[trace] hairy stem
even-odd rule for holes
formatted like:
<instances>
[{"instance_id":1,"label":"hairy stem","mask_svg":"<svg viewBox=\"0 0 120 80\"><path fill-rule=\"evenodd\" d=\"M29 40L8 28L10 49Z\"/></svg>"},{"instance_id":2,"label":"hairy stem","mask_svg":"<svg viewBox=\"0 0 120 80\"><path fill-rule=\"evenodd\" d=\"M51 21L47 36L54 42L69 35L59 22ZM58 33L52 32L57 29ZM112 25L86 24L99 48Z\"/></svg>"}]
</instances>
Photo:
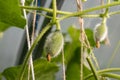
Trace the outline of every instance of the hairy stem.
<instances>
[{"instance_id":1,"label":"hairy stem","mask_svg":"<svg viewBox=\"0 0 120 80\"><path fill-rule=\"evenodd\" d=\"M29 60L30 56L32 53L32 52L37 44L39 40L40 40L47 30L49 30L52 24L53 23L49 23L42 31L35 40L31 46L30 50L27 52L24 62L23 62L22 66L19 77L18 76L19 80L23 80L23 75L24 75L27 64L28 60Z\"/></svg>"},{"instance_id":2,"label":"hairy stem","mask_svg":"<svg viewBox=\"0 0 120 80\"><path fill-rule=\"evenodd\" d=\"M75 16L76 17L89 18L98 18L104 15L102 14L81 14L83 15ZM111 16L115 15L116 14L120 14L120 11L116 11L112 12L109 12L108 15ZM52 19L53 17L46 15L42 13L37 12L36 14L43 16L47 18L48 18ZM34 12L30 10L26 10L27 12L34 13ZM61 19L57 17L56 17L57 20Z\"/></svg>"},{"instance_id":3,"label":"hairy stem","mask_svg":"<svg viewBox=\"0 0 120 80\"><path fill-rule=\"evenodd\" d=\"M96 80L99 80L99 77L97 72L93 65L93 64L89 57L85 58L87 59L88 63L89 64L94 76Z\"/></svg>"},{"instance_id":4,"label":"hairy stem","mask_svg":"<svg viewBox=\"0 0 120 80\"><path fill-rule=\"evenodd\" d=\"M98 74L100 74L108 72L119 72L120 70L120 68L107 68L109 69L105 69L97 71ZM85 80L88 79L94 75L92 73L88 75L84 78Z\"/></svg>"},{"instance_id":5,"label":"hairy stem","mask_svg":"<svg viewBox=\"0 0 120 80\"><path fill-rule=\"evenodd\" d=\"M111 73L105 73L101 74L101 76L106 77L112 78L120 80L120 75Z\"/></svg>"},{"instance_id":6,"label":"hairy stem","mask_svg":"<svg viewBox=\"0 0 120 80\"><path fill-rule=\"evenodd\" d=\"M86 14L86 13L98 10L105 8L111 7L114 6L120 5L120 2L113 2L109 4L104 4L104 5L91 8L89 8L80 12L72 12L74 13L70 12L57 10L56 13L58 14L62 14L67 16L64 16L60 19L68 18L74 16L83 15L81 14ZM48 12L53 13L53 10L51 9L49 9L41 7L36 7L24 6L20 6L21 8L26 9L35 10L39 10Z\"/></svg>"},{"instance_id":7,"label":"hairy stem","mask_svg":"<svg viewBox=\"0 0 120 80\"><path fill-rule=\"evenodd\" d=\"M31 44L30 39L29 32L27 18L26 11L27 10L23 9L23 13L26 20L26 26L25 24L26 32L27 39L28 47L28 51L31 47ZM35 80L34 71L33 65L32 54L29 58L28 63L28 80L30 76L30 69L31 67L32 75L32 79ZM24 6L25 4L25 0L21 0L22 5ZM27 65L27 62L26 63ZM24 69L24 71L25 71L25 70Z\"/></svg>"},{"instance_id":8,"label":"hairy stem","mask_svg":"<svg viewBox=\"0 0 120 80\"><path fill-rule=\"evenodd\" d=\"M84 47L83 49L84 45L84 22L83 18L79 17L78 16L78 20L80 25L80 37L81 47L80 51L81 49L80 54L80 80L83 80L83 68L84 56L83 57L84 51ZM77 6L78 11L82 11L82 4L81 0L76 0Z\"/></svg>"},{"instance_id":9,"label":"hairy stem","mask_svg":"<svg viewBox=\"0 0 120 80\"><path fill-rule=\"evenodd\" d=\"M64 53L64 49L62 49L62 64L63 76L63 80L66 80L65 68L65 64Z\"/></svg>"},{"instance_id":10,"label":"hairy stem","mask_svg":"<svg viewBox=\"0 0 120 80\"><path fill-rule=\"evenodd\" d=\"M111 16L116 14L120 14L120 10L118 11L108 13L110 17Z\"/></svg>"},{"instance_id":11,"label":"hairy stem","mask_svg":"<svg viewBox=\"0 0 120 80\"><path fill-rule=\"evenodd\" d=\"M21 8L31 10L36 10L45 11L51 13L53 13L53 9L50 9L41 7L37 7L25 6L20 6ZM56 13L59 14L65 15L72 14L71 12L63 11L57 10Z\"/></svg>"},{"instance_id":12,"label":"hairy stem","mask_svg":"<svg viewBox=\"0 0 120 80\"><path fill-rule=\"evenodd\" d=\"M42 13L36 12L36 14L43 16L47 18L52 19L53 17L46 15ZM34 12L30 10L26 10L27 12L35 14L34 13Z\"/></svg>"},{"instance_id":13,"label":"hairy stem","mask_svg":"<svg viewBox=\"0 0 120 80\"><path fill-rule=\"evenodd\" d=\"M53 2L53 17L52 20L54 24L56 21L56 10L57 12L56 4L56 0L52 0Z\"/></svg>"},{"instance_id":14,"label":"hairy stem","mask_svg":"<svg viewBox=\"0 0 120 80\"><path fill-rule=\"evenodd\" d=\"M78 12L75 12L71 14L67 15L66 15L60 18L62 19L59 20L63 20L63 19L71 17L80 15L88 13L94 11L104 8L107 8L113 6L120 5L120 2L112 2L114 3L106 4L104 5L91 8Z\"/></svg>"}]
</instances>

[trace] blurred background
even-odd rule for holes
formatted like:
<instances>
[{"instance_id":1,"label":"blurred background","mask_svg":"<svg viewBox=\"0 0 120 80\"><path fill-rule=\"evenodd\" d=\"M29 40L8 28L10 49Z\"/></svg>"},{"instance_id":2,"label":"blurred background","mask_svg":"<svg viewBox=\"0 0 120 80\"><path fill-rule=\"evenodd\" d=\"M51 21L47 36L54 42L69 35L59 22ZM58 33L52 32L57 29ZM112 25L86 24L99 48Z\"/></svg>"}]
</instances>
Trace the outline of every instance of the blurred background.
<instances>
[{"instance_id":1,"label":"blurred background","mask_svg":"<svg viewBox=\"0 0 120 80\"><path fill-rule=\"evenodd\" d=\"M5 68L20 64L22 63L24 57L27 50L27 46L25 32L23 29L20 29L13 26L12 28L7 29L4 33L3 39L2 37L0 40L0 72L2 72ZM111 46L107 46L103 45L99 48L101 49L94 49L95 56L97 57L100 67L101 68L107 68L108 64L113 53L116 53L116 55L115 55L111 65L109 66L112 67L120 67L120 60L119 62L120 54L120 19L120 15L114 15L110 17L107 22L108 28L108 35L110 40ZM58 9L65 11L76 12L77 10L76 4L76 0L57 0L57 3ZM67 28L72 25L75 25L78 29L79 27L78 18L68 18L70 19L66 19L62 21L61 22L62 32L67 32ZM42 16L37 15L36 32L36 36L41 30L50 20L45 18ZM91 28L93 31L94 26L100 22L100 19L94 18L85 18L85 27L87 28ZM93 0L89 0L83 4L83 8L86 9L92 7L96 7L94 6L100 5L100 0L99 1ZM40 41L38 47L37 45L33 53L34 54L33 57L35 59L40 57L40 53L42 52L40 48L44 43ZM51 0L38 0L38 6L43 6L47 8L51 8ZM28 16L29 25L29 29L31 30L31 26L33 17L33 14L29 13ZM118 7L111 7L109 11L120 10L120 6L116 6ZM53 14L42 12L43 13L50 15L52 15ZM101 11L95 11L97 12L91 12L93 13L97 13ZM44 41L44 38L43 39Z\"/></svg>"}]
</instances>

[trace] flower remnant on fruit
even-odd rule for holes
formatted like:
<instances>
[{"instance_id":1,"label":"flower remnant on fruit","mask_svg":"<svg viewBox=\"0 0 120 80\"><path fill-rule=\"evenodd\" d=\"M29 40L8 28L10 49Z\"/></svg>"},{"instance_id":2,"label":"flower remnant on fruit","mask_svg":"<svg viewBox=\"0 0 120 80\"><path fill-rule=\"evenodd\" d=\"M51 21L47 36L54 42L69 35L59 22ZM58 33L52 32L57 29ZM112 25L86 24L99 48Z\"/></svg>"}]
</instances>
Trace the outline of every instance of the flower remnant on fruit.
<instances>
[{"instance_id":1,"label":"flower remnant on fruit","mask_svg":"<svg viewBox=\"0 0 120 80\"><path fill-rule=\"evenodd\" d=\"M104 23L99 23L101 24L97 24L94 29L94 38L96 43L96 47L99 48L100 46L100 42L104 41L107 37L108 33L107 25Z\"/></svg>"}]
</instances>

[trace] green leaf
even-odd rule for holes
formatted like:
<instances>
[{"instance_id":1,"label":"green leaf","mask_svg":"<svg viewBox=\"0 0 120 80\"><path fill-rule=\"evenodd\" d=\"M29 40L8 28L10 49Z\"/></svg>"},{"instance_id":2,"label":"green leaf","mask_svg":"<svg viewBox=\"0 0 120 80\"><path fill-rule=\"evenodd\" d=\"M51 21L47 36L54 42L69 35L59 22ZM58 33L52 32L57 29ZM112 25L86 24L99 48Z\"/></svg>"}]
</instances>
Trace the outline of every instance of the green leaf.
<instances>
[{"instance_id":1,"label":"green leaf","mask_svg":"<svg viewBox=\"0 0 120 80\"><path fill-rule=\"evenodd\" d=\"M66 69L67 69L66 72L67 77L66 80L80 80L80 47L79 47L77 48L76 48L74 52L74 56L72 58L70 62L69 60L69 62ZM84 64L83 71L83 77L85 77L87 75L91 73L91 69L90 71ZM88 79L91 80L96 80L92 78L93 79Z\"/></svg>"},{"instance_id":2,"label":"green leaf","mask_svg":"<svg viewBox=\"0 0 120 80\"><path fill-rule=\"evenodd\" d=\"M13 80L11 79L15 80L17 75L18 75L19 70L20 72L20 67L12 67L5 69L3 73L2 74L6 79L7 80Z\"/></svg>"},{"instance_id":3,"label":"green leaf","mask_svg":"<svg viewBox=\"0 0 120 80\"><path fill-rule=\"evenodd\" d=\"M85 29L86 34L88 38L88 40L90 44L91 47L95 47L95 42L93 36L93 31L92 30L87 28L88 29Z\"/></svg>"},{"instance_id":4,"label":"green leaf","mask_svg":"<svg viewBox=\"0 0 120 80\"><path fill-rule=\"evenodd\" d=\"M35 60L34 63L34 67L36 80L55 80L55 74L58 70L58 66L54 63L48 62L47 60L43 59L37 59L39 60ZM2 75L8 80L16 80L17 77L15 76L18 76L19 72L20 72L21 66L16 66L18 67L12 67L7 69L3 71ZM24 77L24 79L22 80L27 80L27 72L26 70Z\"/></svg>"},{"instance_id":5,"label":"green leaf","mask_svg":"<svg viewBox=\"0 0 120 80\"><path fill-rule=\"evenodd\" d=\"M75 26L72 26L68 28L68 33L69 31L70 37L71 37L73 41L77 42L81 42L79 41L80 33L80 29L75 28ZM86 34L91 46L94 47L95 46L95 42L93 36L93 31L91 29L87 28L86 27L85 32Z\"/></svg>"},{"instance_id":6,"label":"green leaf","mask_svg":"<svg viewBox=\"0 0 120 80\"><path fill-rule=\"evenodd\" d=\"M25 24L25 20L22 16L21 13L21 9L20 9L18 0L7 0L3 1L5 0L0 0L0 30L1 32L5 30L11 26L15 26L20 28L24 28Z\"/></svg>"},{"instance_id":7,"label":"green leaf","mask_svg":"<svg viewBox=\"0 0 120 80\"><path fill-rule=\"evenodd\" d=\"M80 53L76 52L78 53L73 53L75 54L69 62L67 66L66 75L67 75L66 80L79 80L80 79L80 75L79 77L80 73L80 65L79 67L80 63L80 59L79 61L80 57L79 53L80 55ZM79 49L80 49L79 47L78 51ZM80 52L81 51L79 51L79 52ZM76 56L75 57L75 55L76 55Z\"/></svg>"},{"instance_id":8,"label":"green leaf","mask_svg":"<svg viewBox=\"0 0 120 80\"><path fill-rule=\"evenodd\" d=\"M68 28L68 32L70 36L73 41L78 41L79 42L80 30L78 29L73 25Z\"/></svg>"},{"instance_id":9,"label":"green leaf","mask_svg":"<svg viewBox=\"0 0 120 80\"><path fill-rule=\"evenodd\" d=\"M55 80L55 74L58 70L58 67L56 63L48 62L48 61L44 59L40 59L34 62L35 66L34 64L35 70L36 79L41 80Z\"/></svg>"},{"instance_id":10,"label":"green leaf","mask_svg":"<svg viewBox=\"0 0 120 80\"><path fill-rule=\"evenodd\" d=\"M72 41L73 42L65 43L65 50L64 48L65 56L65 61L67 64L67 69L66 67L67 71L66 69L67 80L79 80L80 78L80 43L79 39L80 35L80 29L78 29L73 26L69 27L68 31ZM89 41L91 46L95 46L94 39L93 38L93 34L92 30L88 29L85 29L86 34L88 38L88 42ZM83 75L84 77L91 73L91 69L90 71L84 64L83 71ZM95 80L93 77L88 80Z\"/></svg>"}]
</instances>

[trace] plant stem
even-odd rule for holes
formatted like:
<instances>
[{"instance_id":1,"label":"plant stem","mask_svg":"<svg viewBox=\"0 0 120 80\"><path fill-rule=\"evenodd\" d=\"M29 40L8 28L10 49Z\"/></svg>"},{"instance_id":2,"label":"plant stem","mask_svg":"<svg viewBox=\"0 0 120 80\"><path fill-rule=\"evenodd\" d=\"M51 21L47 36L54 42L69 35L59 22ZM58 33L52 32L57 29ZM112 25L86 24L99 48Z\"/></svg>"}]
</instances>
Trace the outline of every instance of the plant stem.
<instances>
[{"instance_id":1,"label":"plant stem","mask_svg":"<svg viewBox=\"0 0 120 80\"><path fill-rule=\"evenodd\" d=\"M25 27L26 31L26 35L27 39L28 49L30 49L31 43L30 45L30 40L28 27L28 23L27 18L26 11L27 10L23 9L23 14L26 20L26 23ZM25 1L23 0L21 0L22 6L24 6Z\"/></svg>"},{"instance_id":2,"label":"plant stem","mask_svg":"<svg viewBox=\"0 0 120 80\"><path fill-rule=\"evenodd\" d=\"M24 9L37 10L44 11L48 12L53 13L53 9L50 9L41 7L37 7L25 6L19 6ZM57 10L56 13L59 14L65 15L72 14L71 12L63 11Z\"/></svg>"},{"instance_id":3,"label":"plant stem","mask_svg":"<svg viewBox=\"0 0 120 80\"><path fill-rule=\"evenodd\" d=\"M81 47L80 60L80 80L83 80L83 60L84 62L83 57L84 59L83 53L84 55L83 43L81 41Z\"/></svg>"},{"instance_id":4,"label":"plant stem","mask_svg":"<svg viewBox=\"0 0 120 80\"><path fill-rule=\"evenodd\" d=\"M62 19L59 20L62 20L66 18L68 18L74 16L78 16L79 14L79 16L83 14L85 14L89 12L90 12L104 8L107 8L113 6L120 5L120 2L112 2L114 3L106 4L104 5L91 8L78 12L75 12L71 14L67 15L66 15L60 18Z\"/></svg>"},{"instance_id":5,"label":"plant stem","mask_svg":"<svg viewBox=\"0 0 120 80\"><path fill-rule=\"evenodd\" d=\"M118 71L119 73L120 69L120 68L106 68L108 69L99 70L98 73L110 72L114 72Z\"/></svg>"},{"instance_id":6,"label":"plant stem","mask_svg":"<svg viewBox=\"0 0 120 80\"><path fill-rule=\"evenodd\" d=\"M93 60L94 61L96 66L98 70L100 69L99 64L96 57L95 56L91 48L91 52L90 50L91 54L91 56Z\"/></svg>"},{"instance_id":7,"label":"plant stem","mask_svg":"<svg viewBox=\"0 0 120 80\"><path fill-rule=\"evenodd\" d=\"M84 51L84 39L85 41L84 37L85 33L84 35L84 22L83 18L79 17L78 16L78 20L80 25L80 40L81 44L80 51L81 49L80 54L80 80L83 80L83 68L84 56L83 57ZM82 11L82 4L81 0L76 0L77 5L77 9L78 11Z\"/></svg>"},{"instance_id":8,"label":"plant stem","mask_svg":"<svg viewBox=\"0 0 120 80\"><path fill-rule=\"evenodd\" d=\"M58 19L56 22L56 26L57 30L61 30L60 23Z\"/></svg>"},{"instance_id":9,"label":"plant stem","mask_svg":"<svg viewBox=\"0 0 120 80\"><path fill-rule=\"evenodd\" d=\"M52 20L54 24L56 21L56 10L57 12L56 4L56 0L52 0L53 2L52 6L53 4L53 17Z\"/></svg>"},{"instance_id":10,"label":"plant stem","mask_svg":"<svg viewBox=\"0 0 120 80\"><path fill-rule=\"evenodd\" d=\"M33 19L32 32L31 43L32 45L35 39L35 32L36 34L35 28L36 16L36 10L34 10L33 15ZM32 54L30 56L29 62L31 63L28 65L32 65L29 67L31 68L32 80L35 80L35 76L33 63ZM36 1L35 0L32 0L35 1L35 4L36 7L37 5L37 0ZM28 78L28 80L29 80L29 79Z\"/></svg>"},{"instance_id":11,"label":"plant stem","mask_svg":"<svg viewBox=\"0 0 120 80\"><path fill-rule=\"evenodd\" d=\"M37 12L36 14L43 16L47 18L52 19L53 17L46 15L42 13ZM34 13L34 12L30 10L26 10L27 12L35 14ZM58 19L58 18L57 17L57 19Z\"/></svg>"},{"instance_id":12,"label":"plant stem","mask_svg":"<svg viewBox=\"0 0 120 80\"><path fill-rule=\"evenodd\" d=\"M27 18L26 11L27 10L23 9L23 13L26 20L26 26L25 24L26 32L27 39L28 47L28 51L31 47L31 44L30 39L29 32ZM30 60L27 60L29 64L28 65L28 80L30 76L29 72L31 71L29 71L31 67L32 75L32 80L35 80L34 69L33 64L32 55L32 53L28 59ZM21 0L22 5L24 6L25 4L25 0ZM26 63L27 65L27 62ZM25 71L25 70L24 69L24 71Z\"/></svg>"},{"instance_id":13,"label":"plant stem","mask_svg":"<svg viewBox=\"0 0 120 80\"><path fill-rule=\"evenodd\" d=\"M105 14L105 16L108 14L109 8L110 7L107 7L104 14ZM111 3L110 2L110 0L107 0L107 4Z\"/></svg>"},{"instance_id":14,"label":"plant stem","mask_svg":"<svg viewBox=\"0 0 120 80\"><path fill-rule=\"evenodd\" d=\"M42 31L35 40L33 44L32 44L30 49L27 53L24 61L22 66L20 74L18 78L20 79L18 80L23 80L23 75L24 75L27 64L28 61L30 56L32 53L32 52L37 44L39 40L40 40L47 30L51 28L52 23L49 23L45 28L44 27Z\"/></svg>"},{"instance_id":15,"label":"plant stem","mask_svg":"<svg viewBox=\"0 0 120 80\"><path fill-rule=\"evenodd\" d=\"M120 14L120 10L118 11L108 13L110 17L111 16L116 14Z\"/></svg>"},{"instance_id":16,"label":"plant stem","mask_svg":"<svg viewBox=\"0 0 120 80\"><path fill-rule=\"evenodd\" d=\"M100 75L104 77L114 78L120 80L120 75L111 73L104 73Z\"/></svg>"},{"instance_id":17,"label":"plant stem","mask_svg":"<svg viewBox=\"0 0 120 80\"><path fill-rule=\"evenodd\" d=\"M32 54L30 56L29 62L30 60L30 65L32 77L32 80L35 80L35 76L33 63ZM29 77L30 77L30 76L29 75Z\"/></svg>"},{"instance_id":18,"label":"plant stem","mask_svg":"<svg viewBox=\"0 0 120 80\"><path fill-rule=\"evenodd\" d=\"M108 72L119 72L120 70L120 68L107 68L109 69L105 69L97 71L98 74L100 74ZM92 73L88 75L84 78L85 80L91 77L92 77L93 74Z\"/></svg>"},{"instance_id":19,"label":"plant stem","mask_svg":"<svg viewBox=\"0 0 120 80\"><path fill-rule=\"evenodd\" d=\"M38 11L34 10L33 15L33 19L32 30L32 34L31 41L31 45L34 41L35 37L35 28L36 16L36 12ZM35 6L37 6L37 0L36 1L34 0L35 2Z\"/></svg>"},{"instance_id":20,"label":"plant stem","mask_svg":"<svg viewBox=\"0 0 120 80\"><path fill-rule=\"evenodd\" d=\"M93 64L89 57L86 58L91 69L96 80L99 80L99 77L97 72L93 65Z\"/></svg>"},{"instance_id":21,"label":"plant stem","mask_svg":"<svg viewBox=\"0 0 120 80\"><path fill-rule=\"evenodd\" d=\"M86 18L98 18L102 16L102 14L82 14L81 16L80 14L79 17ZM108 15L111 16L116 14L120 14L120 11L116 11L114 12L109 12ZM37 12L36 14L43 16L47 18L53 19L51 18L53 17L40 13ZM30 10L25 10L31 13L34 13ZM57 21L58 20L61 19L56 17ZM77 17L78 17L78 16L74 16Z\"/></svg>"},{"instance_id":22,"label":"plant stem","mask_svg":"<svg viewBox=\"0 0 120 80\"><path fill-rule=\"evenodd\" d=\"M63 75L63 80L66 80L65 69L65 62L64 57L65 59L64 54L64 47L62 50L62 63Z\"/></svg>"},{"instance_id":23,"label":"plant stem","mask_svg":"<svg viewBox=\"0 0 120 80\"><path fill-rule=\"evenodd\" d=\"M60 19L68 18L74 16L79 16L83 14L85 14L89 12L95 11L101 9L110 7L120 5L120 4L119 0L118 2L113 2L109 4L104 4L104 5L91 8L89 8L85 10L84 10L81 12L72 12L74 13L70 12L57 10L56 13L58 14L62 14L67 16L64 16ZM53 10L51 9L49 9L41 7L36 7L24 6L20 6L21 8L26 9L35 10L39 10L48 12L53 13Z\"/></svg>"}]
</instances>

